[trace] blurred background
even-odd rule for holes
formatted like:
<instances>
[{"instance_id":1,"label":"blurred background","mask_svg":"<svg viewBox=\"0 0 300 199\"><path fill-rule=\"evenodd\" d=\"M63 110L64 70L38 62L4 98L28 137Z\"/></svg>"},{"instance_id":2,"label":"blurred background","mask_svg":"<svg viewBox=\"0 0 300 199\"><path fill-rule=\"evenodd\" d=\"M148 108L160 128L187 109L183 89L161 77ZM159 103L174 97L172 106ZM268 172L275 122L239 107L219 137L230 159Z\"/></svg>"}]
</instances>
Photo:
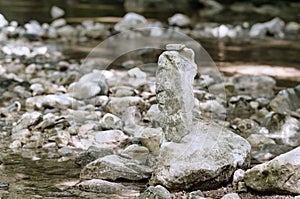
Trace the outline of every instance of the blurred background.
<instances>
[{"instance_id":1,"label":"blurred background","mask_svg":"<svg viewBox=\"0 0 300 199\"><path fill-rule=\"evenodd\" d=\"M64 11L63 17L66 23L74 26L83 25L85 21L90 20L94 23L98 22L107 26L112 30L110 34L114 34L114 24L119 23L128 12L135 12L145 17L150 23L158 22L164 27L174 26L193 38L200 42L223 72L235 73L247 70L252 74L262 74L261 70L269 71L265 74L284 79L284 86L292 86L296 84L288 81L300 81L299 77L300 29L300 0L294 0L181 0L38 0L0 0L0 12L9 21L15 20L22 26L34 19L40 24L47 23L52 25L56 22L50 11L53 6L60 8ZM81 59L85 57L92 48L105 38L95 38L87 40L84 39L75 45L64 45L63 52L71 58ZM182 13L188 17L188 25L181 27L177 23L171 24L168 20L177 13ZM182 18L173 20L186 20Z\"/></svg>"},{"instance_id":2,"label":"blurred background","mask_svg":"<svg viewBox=\"0 0 300 199\"><path fill-rule=\"evenodd\" d=\"M279 17L290 22L291 20L300 21L300 2L297 0L214 0L38 0L0 0L0 13L4 14L9 20L16 20L22 24L32 19L35 19L41 22L51 22L51 17L48 10L54 5L63 8L66 12L66 18L73 18L97 17L111 16L118 17L122 17L127 12L136 12L148 18L155 18L164 21L175 13L180 12L185 14L197 21L210 21L226 23L235 23L243 21L255 22L268 20L273 17Z\"/></svg>"}]
</instances>

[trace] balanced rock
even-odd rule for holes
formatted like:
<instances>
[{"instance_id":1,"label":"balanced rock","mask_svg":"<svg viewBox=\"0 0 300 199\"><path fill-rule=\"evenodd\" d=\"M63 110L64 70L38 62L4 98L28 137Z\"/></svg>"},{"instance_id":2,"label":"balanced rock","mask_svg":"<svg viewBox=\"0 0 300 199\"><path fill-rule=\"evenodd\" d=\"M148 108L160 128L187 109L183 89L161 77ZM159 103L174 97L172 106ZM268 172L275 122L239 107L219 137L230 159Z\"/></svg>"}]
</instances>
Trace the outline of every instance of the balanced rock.
<instances>
[{"instance_id":1,"label":"balanced rock","mask_svg":"<svg viewBox=\"0 0 300 199\"><path fill-rule=\"evenodd\" d=\"M197 69L194 59L194 52L190 49L186 48L176 51L171 49L161 54L158 61L156 88L158 104L161 111L161 124L163 128L163 132L164 140L161 146L159 158L154 172L152 176L150 184L160 184L169 189L186 189L203 190L216 187L229 180L236 169L248 165L249 161L250 145L246 140L230 131L210 122L194 119L192 113L194 107L193 82ZM173 49L179 49L174 47Z\"/></svg>"}]
</instances>

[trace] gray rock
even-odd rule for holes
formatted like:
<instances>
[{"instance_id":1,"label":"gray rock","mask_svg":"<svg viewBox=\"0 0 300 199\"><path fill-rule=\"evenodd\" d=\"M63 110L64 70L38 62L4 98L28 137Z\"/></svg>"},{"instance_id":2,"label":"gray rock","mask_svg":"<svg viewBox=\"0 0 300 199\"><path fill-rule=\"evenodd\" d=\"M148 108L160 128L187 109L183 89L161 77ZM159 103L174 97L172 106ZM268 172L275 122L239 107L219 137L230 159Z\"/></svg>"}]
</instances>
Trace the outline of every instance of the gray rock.
<instances>
[{"instance_id":1,"label":"gray rock","mask_svg":"<svg viewBox=\"0 0 300 199\"><path fill-rule=\"evenodd\" d=\"M109 98L108 104L106 106L107 112L108 112L121 117L128 107L135 106L139 107L143 107L144 105L144 101L142 98L135 96L129 96L125 97L113 97Z\"/></svg>"},{"instance_id":2,"label":"gray rock","mask_svg":"<svg viewBox=\"0 0 300 199\"><path fill-rule=\"evenodd\" d=\"M38 109L38 110L51 107L53 108L57 108L64 109L72 107L74 108L78 106L80 104L74 98L64 95L54 95L50 94L52 95L39 96L31 97L27 99L26 100L26 108L31 109Z\"/></svg>"},{"instance_id":3,"label":"gray rock","mask_svg":"<svg viewBox=\"0 0 300 199\"><path fill-rule=\"evenodd\" d=\"M295 147L300 145L300 120L292 117L288 117L285 119L285 123L282 126L280 132L282 140L283 143L291 146Z\"/></svg>"},{"instance_id":4,"label":"gray rock","mask_svg":"<svg viewBox=\"0 0 300 199\"><path fill-rule=\"evenodd\" d=\"M43 93L44 93L45 90L42 84L36 83L34 85L33 83L30 87L30 88L32 91L33 96L40 95Z\"/></svg>"},{"instance_id":5,"label":"gray rock","mask_svg":"<svg viewBox=\"0 0 300 199\"><path fill-rule=\"evenodd\" d=\"M192 112L194 104L194 97L192 84L197 71L197 67L194 61L194 52L190 49L185 48L181 51L164 51L159 57L158 61L156 89L158 104L162 114L161 123L164 130L164 138L167 141L173 141L178 142L182 137L190 132L190 126L192 126Z\"/></svg>"},{"instance_id":6,"label":"gray rock","mask_svg":"<svg viewBox=\"0 0 300 199\"><path fill-rule=\"evenodd\" d=\"M283 193L296 194L300 194L300 150L300 146L294 149L273 159L270 161L253 167L245 172L244 180L247 186L257 191L273 193Z\"/></svg>"},{"instance_id":7,"label":"gray rock","mask_svg":"<svg viewBox=\"0 0 300 199\"><path fill-rule=\"evenodd\" d=\"M260 150L259 151L255 153L255 147L251 152L252 158L256 160L257 162L262 163L270 160L282 154L286 153L294 148L292 147L287 145L281 144L277 144L277 143L275 144L266 144L262 145Z\"/></svg>"},{"instance_id":8,"label":"gray rock","mask_svg":"<svg viewBox=\"0 0 300 199\"><path fill-rule=\"evenodd\" d=\"M83 191L99 193L110 194L115 194L122 193L122 191L126 190L126 187L119 183L116 183L103 180L99 179L91 179L93 180L88 180L81 182L75 186L79 188L79 189Z\"/></svg>"},{"instance_id":9,"label":"gray rock","mask_svg":"<svg viewBox=\"0 0 300 199\"><path fill-rule=\"evenodd\" d=\"M279 113L285 114L291 112L291 111L295 111L300 108L300 102L299 104L300 98L300 85L298 85L298 86L294 88L290 88L285 90L281 90L275 98L270 102L270 106L273 111Z\"/></svg>"},{"instance_id":10,"label":"gray rock","mask_svg":"<svg viewBox=\"0 0 300 199\"><path fill-rule=\"evenodd\" d=\"M141 79L145 79L147 77L146 73L142 71L137 67L133 68L129 70L128 70L127 74L128 72L129 77L139 78Z\"/></svg>"},{"instance_id":11,"label":"gray rock","mask_svg":"<svg viewBox=\"0 0 300 199\"><path fill-rule=\"evenodd\" d=\"M90 146L87 151L84 151L80 153L76 156L75 163L81 166L84 166L93 161L97 159L108 155L112 155L114 152L112 148L108 147L100 147Z\"/></svg>"},{"instance_id":12,"label":"gray rock","mask_svg":"<svg viewBox=\"0 0 300 199\"><path fill-rule=\"evenodd\" d=\"M21 118L13 128L12 131L12 133L16 133L21 130L24 129L31 128L38 124L38 123L42 121L42 114L39 112L28 112L24 114L23 114Z\"/></svg>"},{"instance_id":13,"label":"gray rock","mask_svg":"<svg viewBox=\"0 0 300 199\"><path fill-rule=\"evenodd\" d=\"M52 6L50 11L51 17L55 19L56 18L62 17L65 13L66 12L62 9L56 6Z\"/></svg>"},{"instance_id":14,"label":"gray rock","mask_svg":"<svg viewBox=\"0 0 300 199\"><path fill-rule=\"evenodd\" d=\"M235 118L231 123L231 127L236 130L235 132L241 136L245 138L248 138L251 134L258 133L260 129L259 125L254 121L250 119L245 119Z\"/></svg>"},{"instance_id":15,"label":"gray rock","mask_svg":"<svg viewBox=\"0 0 300 199\"><path fill-rule=\"evenodd\" d=\"M96 146L99 145L105 146L106 145L116 145L123 144L127 141L128 137L128 136L123 133L122 131L118 130L106 130L108 131L103 131L93 132L93 134L92 136L94 137Z\"/></svg>"},{"instance_id":16,"label":"gray rock","mask_svg":"<svg viewBox=\"0 0 300 199\"><path fill-rule=\"evenodd\" d=\"M281 140L281 141L283 144L295 147L300 145L300 137L299 139L300 133L300 122L299 120L295 118L290 116L286 116L283 120L281 120L279 124L278 122L276 127L276 123L273 123L274 127L274 128L271 129L271 133L270 133L265 136L279 140Z\"/></svg>"},{"instance_id":17,"label":"gray rock","mask_svg":"<svg viewBox=\"0 0 300 199\"><path fill-rule=\"evenodd\" d=\"M0 28L4 28L3 27L8 25L8 22L2 14L0 14Z\"/></svg>"},{"instance_id":18,"label":"gray rock","mask_svg":"<svg viewBox=\"0 0 300 199\"><path fill-rule=\"evenodd\" d=\"M66 25L66 26L61 27L57 29L57 34L61 37L71 39L76 37L77 36L77 32L75 28L70 25Z\"/></svg>"},{"instance_id":19,"label":"gray rock","mask_svg":"<svg viewBox=\"0 0 300 199\"><path fill-rule=\"evenodd\" d=\"M182 51L165 51L159 58L157 76L157 97L162 115L161 121L163 128L163 132L165 139L161 146L159 158L154 172L151 179L151 184L161 184L170 189L207 189L215 187L229 180L236 168L245 166L249 164L249 158L250 146L248 142L239 136L214 124L198 120L193 120L192 112L194 107L193 85L193 79L196 73L196 65L194 61L194 54L192 50L184 48Z\"/></svg>"},{"instance_id":20,"label":"gray rock","mask_svg":"<svg viewBox=\"0 0 300 199\"><path fill-rule=\"evenodd\" d=\"M64 19L57 19L55 20L51 23L51 25L52 27L57 28L65 26L67 23L68 22Z\"/></svg>"},{"instance_id":21,"label":"gray rock","mask_svg":"<svg viewBox=\"0 0 300 199\"><path fill-rule=\"evenodd\" d=\"M26 30L26 34L35 35L37 36L41 36L42 35L44 31L42 27L38 21L32 20L30 22L25 24L24 26Z\"/></svg>"},{"instance_id":22,"label":"gray rock","mask_svg":"<svg viewBox=\"0 0 300 199\"><path fill-rule=\"evenodd\" d=\"M143 146L140 146L136 144L132 144L125 148L120 154L121 156L135 160L142 164L146 164L146 162L148 158L149 153L149 149Z\"/></svg>"},{"instance_id":23,"label":"gray rock","mask_svg":"<svg viewBox=\"0 0 300 199\"><path fill-rule=\"evenodd\" d=\"M147 19L141 15L131 12L129 13L128 13L123 17L122 21L121 21L116 24L115 23L114 29L118 31L124 31L133 28L137 28L145 26L147 23Z\"/></svg>"},{"instance_id":24,"label":"gray rock","mask_svg":"<svg viewBox=\"0 0 300 199\"><path fill-rule=\"evenodd\" d=\"M292 34L297 34L299 32L300 28L300 24L296 22L292 21L293 22L288 22L285 28L285 31Z\"/></svg>"},{"instance_id":25,"label":"gray rock","mask_svg":"<svg viewBox=\"0 0 300 199\"><path fill-rule=\"evenodd\" d=\"M56 143L59 147L64 147L68 145L70 142L71 144L71 136L69 132L64 130L57 130L57 135L53 137Z\"/></svg>"},{"instance_id":26,"label":"gray rock","mask_svg":"<svg viewBox=\"0 0 300 199\"><path fill-rule=\"evenodd\" d=\"M117 129L122 130L124 126L124 122L118 117L112 114L108 113L106 114L101 118L100 122L100 126L104 129Z\"/></svg>"},{"instance_id":27,"label":"gray rock","mask_svg":"<svg viewBox=\"0 0 300 199\"><path fill-rule=\"evenodd\" d=\"M188 198L191 199L199 199L204 198L204 197L203 193L199 190L191 192L187 195L189 195Z\"/></svg>"},{"instance_id":28,"label":"gray rock","mask_svg":"<svg viewBox=\"0 0 300 199\"><path fill-rule=\"evenodd\" d=\"M232 83L235 85L235 89L238 95L248 95L254 97L252 98L264 97L269 98L273 97L276 84L276 82L273 78L266 76L261 76L241 75L236 75L231 78Z\"/></svg>"},{"instance_id":29,"label":"gray rock","mask_svg":"<svg viewBox=\"0 0 300 199\"><path fill-rule=\"evenodd\" d=\"M261 38L265 37L267 33L267 32L273 35L278 38L282 38L284 37L284 33L283 32L285 23L279 18L275 18L265 23L260 23L254 24L251 28L249 33L250 37Z\"/></svg>"},{"instance_id":30,"label":"gray rock","mask_svg":"<svg viewBox=\"0 0 300 199\"><path fill-rule=\"evenodd\" d=\"M151 105L151 106L147 112L144 118L145 119L153 123L157 123L159 122L160 112L158 105L159 104L155 104Z\"/></svg>"},{"instance_id":31,"label":"gray rock","mask_svg":"<svg viewBox=\"0 0 300 199\"><path fill-rule=\"evenodd\" d=\"M210 118L215 118L223 120L226 118L226 110L225 106L216 100L208 100L204 102L200 102L198 106L201 111L205 115L210 116Z\"/></svg>"},{"instance_id":32,"label":"gray rock","mask_svg":"<svg viewBox=\"0 0 300 199\"><path fill-rule=\"evenodd\" d=\"M262 23L257 23L253 25L250 30L249 35L251 37L258 38L262 38L266 35L267 31L267 27Z\"/></svg>"},{"instance_id":33,"label":"gray rock","mask_svg":"<svg viewBox=\"0 0 300 199\"><path fill-rule=\"evenodd\" d=\"M85 30L85 36L87 36L87 37L95 39L100 38L106 36L106 34L107 30L103 24L97 23L91 26L88 26Z\"/></svg>"},{"instance_id":34,"label":"gray rock","mask_svg":"<svg viewBox=\"0 0 300 199\"><path fill-rule=\"evenodd\" d=\"M167 44L166 46L166 50L171 51L171 50L180 51L184 49L185 47L185 45L183 44Z\"/></svg>"},{"instance_id":35,"label":"gray rock","mask_svg":"<svg viewBox=\"0 0 300 199\"><path fill-rule=\"evenodd\" d=\"M146 179L150 178L152 171L153 170L148 167L143 165L139 165L135 160L133 160L115 155L109 155L94 161L85 166L81 172L80 177L82 179L89 179L94 178L99 179L118 180L116 179L138 180Z\"/></svg>"},{"instance_id":36,"label":"gray rock","mask_svg":"<svg viewBox=\"0 0 300 199\"><path fill-rule=\"evenodd\" d=\"M169 25L173 25L181 27L185 27L190 25L191 23L191 22L188 16L185 15L180 13L178 13L174 15L168 19Z\"/></svg>"},{"instance_id":37,"label":"gray rock","mask_svg":"<svg viewBox=\"0 0 300 199\"><path fill-rule=\"evenodd\" d=\"M247 140L250 144L252 148L253 149L251 150L260 148L265 144L275 144L275 141L273 139L269 138L266 136L262 134L251 134L247 139Z\"/></svg>"},{"instance_id":38,"label":"gray rock","mask_svg":"<svg viewBox=\"0 0 300 199\"><path fill-rule=\"evenodd\" d=\"M27 129L22 129L17 131L14 129L13 128L13 133L11 137L12 140L18 140L22 143L24 144L28 142L30 137L33 134Z\"/></svg>"},{"instance_id":39,"label":"gray rock","mask_svg":"<svg viewBox=\"0 0 300 199\"><path fill-rule=\"evenodd\" d=\"M281 19L277 17L269 21L264 23L268 30L268 32L278 38L282 38L284 37L284 33L283 31L285 26L285 22Z\"/></svg>"},{"instance_id":40,"label":"gray rock","mask_svg":"<svg viewBox=\"0 0 300 199\"><path fill-rule=\"evenodd\" d=\"M13 141L9 146L10 149L18 149L22 147L22 145L21 141L17 140Z\"/></svg>"},{"instance_id":41,"label":"gray rock","mask_svg":"<svg viewBox=\"0 0 300 199\"><path fill-rule=\"evenodd\" d=\"M158 153L159 151L163 133L161 128L147 128L143 129L140 135L141 139L141 141L142 145L148 148L150 152Z\"/></svg>"},{"instance_id":42,"label":"gray rock","mask_svg":"<svg viewBox=\"0 0 300 199\"><path fill-rule=\"evenodd\" d=\"M207 123L201 123L199 122L191 126L194 126L194 130L183 138L181 143L168 142L162 143L159 160L156 166L158 168L154 171L151 181L155 184L161 184L170 189L198 189L205 190L216 187L230 179L234 171L238 168L243 167L249 164L249 160L250 146L248 142L239 136L231 132L214 125L210 125Z\"/></svg>"},{"instance_id":43,"label":"gray rock","mask_svg":"<svg viewBox=\"0 0 300 199\"><path fill-rule=\"evenodd\" d=\"M108 87L106 83L106 79L103 71L97 71L95 72L89 73L81 77L78 82L76 82L70 85L68 91L72 97L76 98L77 99L86 99L91 98L99 94L106 94L108 90Z\"/></svg>"},{"instance_id":44,"label":"gray rock","mask_svg":"<svg viewBox=\"0 0 300 199\"><path fill-rule=\"evenodd\" d=\"M132 87L126 86L114 86L116 87L112 87L111 90L110 88L111 94L110 96L115 97L120 97L133 96L135 95L135 91Z\"/></svg>"},{"instance_id":45,"label":"gray rock","mask_svg":"<svg viewBox=\"0 0 300 199\"><path fill-rule=\"evenodd\" d=\"M160 185L156 185L158 186L151 186L147 188L145 192L140 195L141 196L136 197L136 199L151 199L149 198L158 199L171 199L172 197L170 192L164 187Z\"/></svg>"},{"instance_id":46,"label":"gray rock","mask_svg":"<svg viewBox=\"0 0 300 199\"><path fill-rule=\"evenodd\" d=\"M239 195L236 193L229 193L225 195L220 199L240 199Z\"/></svg>"},{"instance_id":47,"label":"gray rock","mask_svg":"<svg viewBox=\"0 0 300 199\"><path fill-rule=\"evenodd\" d=\"M243 182L244 178L245 171L241 169L239 169L235 171L233 175L233 179L232 184L234 189L238 190L238 186L239 182Z\"/></svg>"}]
</instances>

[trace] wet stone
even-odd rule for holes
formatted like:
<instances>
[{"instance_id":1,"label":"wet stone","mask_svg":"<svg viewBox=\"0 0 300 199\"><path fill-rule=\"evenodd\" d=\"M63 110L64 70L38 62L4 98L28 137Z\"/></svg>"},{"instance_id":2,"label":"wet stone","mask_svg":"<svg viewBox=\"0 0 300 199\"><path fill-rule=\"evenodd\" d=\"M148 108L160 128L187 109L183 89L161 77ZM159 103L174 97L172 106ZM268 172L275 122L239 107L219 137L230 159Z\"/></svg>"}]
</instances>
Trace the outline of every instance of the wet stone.
<instances>
[{"instance_id":1,"label":"wet stone","mask_svg":"<svg viewBox=\"0 0 300 199\"><path fill-rule=\"evenodd\" d=\"M84 151L78 154L75 160L75 163L81 166L84 166L93 161L100 158L108 155L112 155L114 152L114 150L110 147L98 147L92 146L88 148L87 151Z\"/></svg>"},{"instance_id":2,"label":"wet stone","mask_svg":"<svg viewBox=\"0 0 300 199\"><path fill-rule=\"evenodd\" d=\"M119 183L116 183L98 179L93 179L91 180L87 180L80 183L75 186L79 188L79 189L85 191L98 193L113 194L120 193L127 188Z\"/></svg>"},{"instance_id":3,"label":"wet stone","mask_svg":"<svg viewBox=\"0 0 300 199\"><path fill-rule=\"evenodd\" d=\"M118 179L137 180L147 179L151 177L152 169L146 166L138 164L135 160L133 160L115 155L110 155L96 160L90 163L83 168L80 175L81 179L92 179L90 178L101 179L116 180Z\"/></svg>"}]
</instances>

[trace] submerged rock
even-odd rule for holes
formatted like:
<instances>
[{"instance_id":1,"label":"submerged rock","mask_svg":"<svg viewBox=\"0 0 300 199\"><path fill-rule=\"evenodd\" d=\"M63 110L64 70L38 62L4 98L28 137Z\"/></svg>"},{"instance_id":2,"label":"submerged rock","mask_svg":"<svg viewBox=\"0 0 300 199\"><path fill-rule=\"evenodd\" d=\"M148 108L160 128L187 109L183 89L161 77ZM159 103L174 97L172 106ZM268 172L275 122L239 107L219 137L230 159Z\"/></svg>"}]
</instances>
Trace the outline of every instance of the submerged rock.
<instances>
[{"instance_id":1,"label":"submerged rock","mask_svg":"<svg viewBox=\"0 0 300 199\"><path fill-rule=\"evenodd\" d=\"M273 193L283 193L296 194L300 194L300 146L290 151L277 157L270 161L253 167L245 172L244 180L247 186L257 191Z\"/></svg>"},{"instance_id":2,"label":"submerged rock","mask_svg":"<svg viewBox=\"0 0 300 199\"><path fill-rule=\"evenodd\" d=\"M88 180L81 182L80 183L76 185L80 190L91 192L109 194L113 194L122 193L122 191L126 190L126 187L119 183L116 183L103 180L99 179L91 179L93 180Z\"/></svg>"},{"instance_id":3,"label":"submerged rock","mask_svg":"<svg viewBox=\"0 0 300 199\"><path fill-rule=\"evenodd\" d=\"M118 179L137 180L147 179L151 177L152 169L144 165L140 165L134 160L118 156L119 155L109 155L94 161L85 166L83 170L81 171L80 178L83 179L92 179L90 178L103 179L116 180Z\"/></svg>"}]
</instances>

